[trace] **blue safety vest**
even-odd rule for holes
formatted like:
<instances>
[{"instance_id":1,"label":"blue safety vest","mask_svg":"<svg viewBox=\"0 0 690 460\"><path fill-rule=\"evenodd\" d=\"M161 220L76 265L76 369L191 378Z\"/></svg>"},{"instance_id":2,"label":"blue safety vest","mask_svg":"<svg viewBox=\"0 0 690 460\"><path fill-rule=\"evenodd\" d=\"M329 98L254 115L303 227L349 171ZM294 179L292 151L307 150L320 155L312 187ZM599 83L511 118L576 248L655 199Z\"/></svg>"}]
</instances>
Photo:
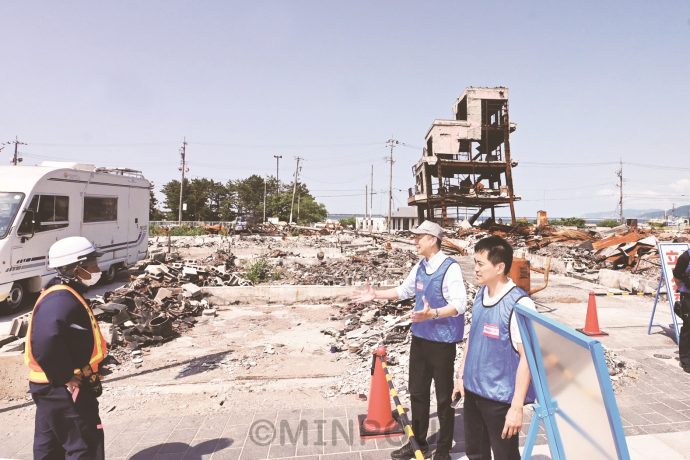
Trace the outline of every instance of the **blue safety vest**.
<instances>
[{"instance_id":1,"label":"blue safety vest","mask_svg":"<svg viewBox=\"0 0 690 460\"><path fill-rule=\"evenodd\" d=\"M419 311L424 309L423 297L432 309L448 306L448 300L444 297L442 288L445 275L449 267L456 262L448 256L433 274L427 274L425 268L428 261L422 260L419 265L416 275L415 287L416 297L415 311ZM411 329L413 336L435 342L454 343L460 342L463 338L464 330L464 314L453 317L434 319L412 324Z\"/></svg>"},{"instance_id":2,"label":"blue safety vest","mask_svg":"<svg viewBox=\"0 0 690 460\"><path fill-rule=\"evenodd\" d=\"M477 294L473 305L471 326L468 339L469 349L465 361L463 381L465 388L473 393L488 399L510 404L514 395L516 376L519 360L519 354L512 345L510 333L510 320L515 304L523 297L527 296L526 292L515 286L493 306L485 307L483 303L483 297L487 286L483 286ZM531 383L525 403L530 403L534 401L534 391Z\"/></svg>"}]
</instances>

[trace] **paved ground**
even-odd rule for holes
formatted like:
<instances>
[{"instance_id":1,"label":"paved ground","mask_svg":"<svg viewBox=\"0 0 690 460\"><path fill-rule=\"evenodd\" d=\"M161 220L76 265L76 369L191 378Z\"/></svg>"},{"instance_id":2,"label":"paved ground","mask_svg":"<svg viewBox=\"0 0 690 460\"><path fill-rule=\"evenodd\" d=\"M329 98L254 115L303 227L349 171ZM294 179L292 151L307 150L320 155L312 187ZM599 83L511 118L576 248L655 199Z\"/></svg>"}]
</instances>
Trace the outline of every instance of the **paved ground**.
<instances>
[{"instance_id":1,"label":"paved ground","mask_svg":"<svg viewBox=\"0 0 690 460\"><path fill-rule=\"evenodd\" d=\"M235 413L231 411L203 416L187 416L175 414L165 418L147 418L143 415L131 417L127 420L104 417L107 441L106 459L183 459L187 460L216 459L251 460L268 459L335 460L365 460L388 459L390 451L400 446L403 438L381 438L362 441L357 435L357 415L367 410L365 405L351 407L339 406L321 409L291 410L279 410L263 409L252 412ZM690 438L687 431L652 435L627 436L627 440L632 459L662 458L668 460L690 458ZM32 430L23 429L4 439L0 445L0 457L10 459L31 459ZM547 446L543 444L535 447L532 458L540 460L551 459ZM462 440L462 410L457 410L455 439ZM464 447L461 441L454 446L452 456L453 460L466 458L462 452ZM430 431L434 431L437 425L434 417Z\"/></svg>"}]
</instances>

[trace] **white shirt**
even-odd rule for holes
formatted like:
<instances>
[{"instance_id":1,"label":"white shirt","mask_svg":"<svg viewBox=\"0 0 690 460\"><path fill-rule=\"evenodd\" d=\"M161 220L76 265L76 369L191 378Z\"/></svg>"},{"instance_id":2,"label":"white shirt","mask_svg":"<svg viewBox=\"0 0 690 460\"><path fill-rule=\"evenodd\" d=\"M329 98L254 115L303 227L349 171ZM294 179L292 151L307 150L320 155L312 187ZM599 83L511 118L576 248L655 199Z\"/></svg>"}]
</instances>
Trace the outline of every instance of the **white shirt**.
<instances>
[{"instance_id":1,"label":"white shirt","mask_svg":"<svg viewBox=\"0 0 690 460\"><path fill-rule=\"evenodd\" d=\"M459 314L463 314L466 310L467 297L461 270L458 263L454 263L449 266L443 280L442 289L442 293L445 299L448 299L448 305L453 305ZM412 269L402 284L396 288L400 299L406 299L415 296L416 276L421 260ZM441 251L439 251L427 261L425 271L427 275L431 275L438 269L448 256ZM434 307L443 307L443 305Z\"/></svg>"},{"instance_id":2,"label":"white shirt","mask_svg":"<svg viewBox=\"0 0 690 460\"><path fill-rule=\"evenodd\" d=\"M491 307L497 304L516 284L511 280L509 278L508 281L502 289L493 296L489 296L488 292L488 288L485 288L482 302L485 307ZM521 336L515 315L511 312L510 323L510 332L513 346L516 350L518 344L522 344ZM536 311L536 307L532 299L528 297L522 297L517 303L525 307Z\"/></svg>"}]
</instances>

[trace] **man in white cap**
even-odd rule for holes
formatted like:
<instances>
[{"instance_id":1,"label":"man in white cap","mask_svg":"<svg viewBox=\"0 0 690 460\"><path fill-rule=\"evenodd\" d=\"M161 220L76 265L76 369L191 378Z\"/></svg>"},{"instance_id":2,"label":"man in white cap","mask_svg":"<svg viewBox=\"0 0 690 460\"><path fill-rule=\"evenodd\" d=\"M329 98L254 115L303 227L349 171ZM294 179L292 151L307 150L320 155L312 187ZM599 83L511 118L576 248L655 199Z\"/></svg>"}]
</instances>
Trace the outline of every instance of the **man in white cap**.
<instances>
[{"instance_id":1,"label":"man in white cap","mask_svg":"<svg viewBox=\"0 0 690 460\"><path fill-rule=\"evenodd\" d=\"M50 268L56 269L58 275L41 294L34 307L26 338L25 361L29 368L29 390L36 404L36 410L33 452L36 459L60 458L71 459L104 459L104 437L96 399L102 391L98 373L98 366L107 353L106 345L92 311L82 293L97 282L101 274L97 261L98 253L95 246L86 238L74 236L59 240L50 247L48 256Z\"/></svg>"},{"instance_id":2,"label":"man in white cap","mask_svg":"<svg viewBox=\"0 0 690 460\"><path fill-rule=\"evenodd\" d=\"M454 428L454 409L450 406L454 382L453 377L457 343L462 341L464 333L464 313L466 309L466 292L460 267L456 261L440 251L444 231L439 225L430 221L425 221L413 230L417 252L423 258L412 269L402 284L394 289L374 290L370 285L363 291L356 291L352 299L358 303L379 299L394 300L416 297L416 303L412 315L412 335L409 365L409 389L411 401L412 425L415 438L426 458L430 452L427 436L429 422L431 381L434 380L440 428L433 460L449 460ZM407 443L401 448L390 453L392 459L414 459L415 455L411 444Z\"/></svg>"}]
</instances>

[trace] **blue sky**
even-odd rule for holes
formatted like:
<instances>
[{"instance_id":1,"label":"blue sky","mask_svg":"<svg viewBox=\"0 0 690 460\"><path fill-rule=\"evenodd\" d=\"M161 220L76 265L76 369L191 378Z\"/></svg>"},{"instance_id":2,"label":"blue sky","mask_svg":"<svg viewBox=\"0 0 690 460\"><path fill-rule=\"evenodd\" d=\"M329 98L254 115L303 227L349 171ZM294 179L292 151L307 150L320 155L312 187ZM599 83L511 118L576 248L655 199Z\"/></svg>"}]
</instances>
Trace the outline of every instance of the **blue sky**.
<instances>
[{"instance_id":1,"label":"blue sky","mask_svg":"<svg viewBox=\"0 0 690 460\"><path fill-rule=\"evenodd\" d=\"M420 158L425 133L435 118L450 118L452 103L466 86L509 86L511 117L519 126L511 139L512 155L521 164L514 170L518 215L533 216L539 208L561 216L616 209L616 161L624 161L626 208L670 207L690 203L690 171L687 133L690 123L690 3L684 1L532 2L486 1L259 1L253 2L165 0L107 2L5 2L0 8L4 21L0 32L5 66L0 76L0 141L19 138L29 144L20 148L27 163L61 159L141 169L158 187L178 176L179 146L186 135L190 176L226 180L275 173L275 154L281 154L280 177L286 180L294 171L296 155L304 158L302 178L331 212L364 212L364 189L374 164L374 212L385 212L388 176L385 141L391 136L406 144L395 149L394 206L406 205L407 188L413 185L412 166ZM10 145L0 155L10 157Z\"/></svg>"}]
</instances>

